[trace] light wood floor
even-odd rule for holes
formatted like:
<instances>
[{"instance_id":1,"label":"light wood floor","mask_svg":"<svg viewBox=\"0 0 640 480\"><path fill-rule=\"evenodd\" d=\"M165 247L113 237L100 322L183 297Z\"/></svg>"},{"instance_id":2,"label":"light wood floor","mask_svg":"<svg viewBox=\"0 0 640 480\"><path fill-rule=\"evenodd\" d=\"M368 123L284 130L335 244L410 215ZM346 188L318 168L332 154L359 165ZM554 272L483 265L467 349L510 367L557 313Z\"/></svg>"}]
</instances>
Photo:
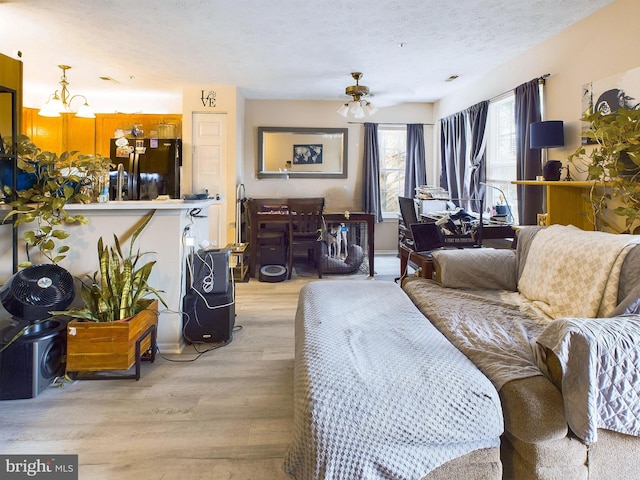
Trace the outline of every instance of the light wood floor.
<instances>
[{"instance_id":1,"label":"light wood floor","mask_svg":"<svg viewBox=\"0 0 640 480\"><path fill-rule=\"evenodd\" d=\"M154 364L143 363L141 380L84 380L45 390L35 399L0 402L0 454L78 454L80 480L197 480L202 479L275 480L288 478L282 471L281 464L291 437L294 345L294 318L300 287L316 278L298 278L286 282L270 284L256 281L236 284L236 325L242 326L229 345L205 354L193 362L175 363L158 356ZM376 271L389 277L398 271L399 265L396 257L376 258ZM171 359L184 361L195 357L190 347L181 355L167 355Z\"/></svg>"}]
</instances>

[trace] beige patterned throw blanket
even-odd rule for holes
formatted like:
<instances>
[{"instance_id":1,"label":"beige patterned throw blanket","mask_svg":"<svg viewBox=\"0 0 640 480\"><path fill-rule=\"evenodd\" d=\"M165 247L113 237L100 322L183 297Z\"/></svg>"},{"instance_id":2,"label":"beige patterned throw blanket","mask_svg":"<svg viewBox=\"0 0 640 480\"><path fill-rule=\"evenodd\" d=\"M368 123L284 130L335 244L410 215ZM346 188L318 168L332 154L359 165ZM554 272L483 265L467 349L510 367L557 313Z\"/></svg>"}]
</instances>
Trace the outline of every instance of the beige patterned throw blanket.
<instances>
[{"instance_id":1,"label":"beige patterned throw blanket","mask_svg":"<svg viewBox=\"0 0 640 480\"><path fill-rule=\"evenodd\" d=\"M627 254L634 245L640 242L639 236L623 235L613 235L602 232L587 232L571 226L553 225L537 233L532 241L526 263L518 284L519 292L531 302L529 313L548 321L565 317L583 317L588 318L608 316L616 307L620 269Z\"/></svg>"}]
</instances>

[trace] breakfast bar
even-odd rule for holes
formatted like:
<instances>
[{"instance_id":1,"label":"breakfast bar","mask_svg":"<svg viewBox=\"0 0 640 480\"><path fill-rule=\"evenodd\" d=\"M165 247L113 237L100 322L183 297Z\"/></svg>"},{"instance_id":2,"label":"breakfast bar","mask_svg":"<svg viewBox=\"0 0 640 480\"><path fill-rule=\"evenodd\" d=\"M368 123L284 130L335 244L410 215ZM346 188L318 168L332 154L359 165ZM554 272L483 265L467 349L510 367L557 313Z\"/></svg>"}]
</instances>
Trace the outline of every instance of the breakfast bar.
<instances>
[{"instance_id":1,"label":"breakfast bar","mask_svg":"<svg viewBox=\"0 0 640 480\"><path fill-rule=\"evenodd\" d=\"M212 200L189 201L174 199L161 201L113 201L105 203L69 204L65 207L70 213L84 215L88 220L88 224L66 227L70 235L63 243L69 247L66 258L60 262L60 266L69 271L73 276L82 279L98 270L97 242L101 236L106 245L112 245L114 233L121 240L123 249L128 249L131 236L146 216L153 214L153 218L136 241L136 247L143 253L148 253L147 260L157 260L149 281L150 285L159 290L168 307L159 306L157 340L160 351L167 353L179 353L183 345L181 307L186 281L185 266L188 249L183 241L187 232L196 247L202 240L209 239L209 217L212 209L220 208L220 201ZM25 261L23 240L19 240L20 261ZM3 245L9 228L0 230ZM35 250L30 257L33 262L38 262ZM3 255L11 254L7 250Z\"/></svg>"}]
</instances>

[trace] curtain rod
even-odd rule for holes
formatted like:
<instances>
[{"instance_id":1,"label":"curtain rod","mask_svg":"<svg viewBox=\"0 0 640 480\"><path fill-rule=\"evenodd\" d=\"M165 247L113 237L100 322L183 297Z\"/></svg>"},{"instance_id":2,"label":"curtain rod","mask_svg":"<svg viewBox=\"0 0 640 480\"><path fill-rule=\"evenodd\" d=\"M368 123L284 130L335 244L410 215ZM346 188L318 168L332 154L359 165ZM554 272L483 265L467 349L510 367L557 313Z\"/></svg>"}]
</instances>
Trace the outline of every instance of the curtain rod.
<instances>
[{"instance_id":1,"label":"curtain rod","mask_svg":"<svg viewBox=\"0 0 640 480\"><path fill-rule=\"evenodd\" d=\"M513 92L514 89L510 89L492 97L488 100L490 102L496 100L505 95L509 93ZM538 79L539 83L540 81L544 82L547 78L551 76L552 75L548 73L539 77Z\"/></svg>"},{"instance_id":2,"label":"curtain rod","mask_svg":"<svg viewBox=\"0 0 640 480\"><path fill-rule=\"evenodd\" d=\"M380 122L379 125L401 125L416 124L420 124L426 126L433 126L436 124L432 123L410 122ZM363 125L366 123L376 123L374 122L357 122L349 121L346 123L351 124Z\"/></svg>"}]
</instances>

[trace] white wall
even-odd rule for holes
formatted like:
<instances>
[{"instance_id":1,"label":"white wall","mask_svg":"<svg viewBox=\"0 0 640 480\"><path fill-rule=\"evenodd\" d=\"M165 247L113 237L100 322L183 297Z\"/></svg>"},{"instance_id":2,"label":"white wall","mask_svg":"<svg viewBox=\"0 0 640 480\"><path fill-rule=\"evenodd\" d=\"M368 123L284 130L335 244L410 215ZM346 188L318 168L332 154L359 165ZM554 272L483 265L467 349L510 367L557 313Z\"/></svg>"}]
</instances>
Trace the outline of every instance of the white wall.
<instances>
[{"instance_id":1,"label":"white wall","mask_svg":"<svg viewBox=\"0 0 640 480\"><path fill-rule=\"evenodd\" d=\"M633 24L640 16L640 2L636 0L618 0L490 73L481 80L438 101L435 106L435 119L439 119L512 89L521 84L547 73L552 75L546 80L545 95L546 120L563 120L565 124L565 148L552 150L554 158L565 159L580 146L581 91L584 84L602 79L640 66L640 53L637 30Z\"/></svg>"},{"instance_id":2,"label":"white wall","mask_svg":"<svg viewBox=\"0 0 640 480\"><path fill-rule=\"evenodd\" d=\"M240 149L242 134L243 108L244 100L235 86L219 86L206 85L202 86L188 86L183 89L182 109L183 163L181 189L183 193L192 192L192 155L193 151L192 134L192 123L193 113L222 113L227 115L227 145L226 181L223 192L210 192L222 194L224 200L221 204L221 212L222 234L218 244L222 246L234 241L235 235L235 197L237 173L237 165L241 162L242 154ZM216 97L215 105L202 99L203 92L207 93L215 90Z\"/></svg>"},{"instance_id":3,"label":"white wall","mask_svg":"<svg viewBox=\"0 0 640 480\"><path fill-rule=\"evenodd\" d=\"M244 157L241 168L247 196L256 197L324 196L327 211L362 211L362 177L363 173L362 156L362 149L364 126L360 123L351 123L336 113L340 102L316 101L245 100L244 140ZM297 127L348 128L348 177L344 179L257 179L258 135L258 128L263 126L276 127ZM382 108L373 116L364 120L378 123L433 123L433 105L425 103L408 103ZM397 250L397 221L376 225L376 252ZM433 131L432 126L425 126L425 144L428 166L433 164L431 159ZM429 176L429 181L433 181L435 177Z\"/></svg>"}]
</instances>

